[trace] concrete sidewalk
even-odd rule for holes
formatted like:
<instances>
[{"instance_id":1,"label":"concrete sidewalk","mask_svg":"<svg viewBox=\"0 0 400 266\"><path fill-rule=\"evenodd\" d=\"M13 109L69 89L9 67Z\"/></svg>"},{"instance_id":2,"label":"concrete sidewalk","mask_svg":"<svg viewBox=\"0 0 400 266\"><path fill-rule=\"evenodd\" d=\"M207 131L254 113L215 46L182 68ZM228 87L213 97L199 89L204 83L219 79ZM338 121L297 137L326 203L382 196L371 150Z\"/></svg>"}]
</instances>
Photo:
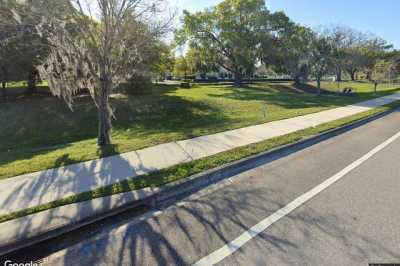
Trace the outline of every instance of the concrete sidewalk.
<instances>
[{"instance_id":1,"label":"concrete sidewalk","mask_svg":"<svg viewBox=\"0 0 400 266\"><path fill-rule=\"evenodd\" d=\"M232 149L294 132L356 114L393 102L400 99L400 93L391 95L347 106L311 114L219 133L186 140L168 143L109 157L38 172L19 176L0 181L0 215L28 208L46 203L72 195L87 191L140 175L209 156Z\"/></svg>"},{"instance_id":2,"label":"concrete sidewalk","mask_svg":"<svg viewBox=\"0 0 400 266\"><path fill-rule=\"evenodd\" d=\"M231 243L231 249L220 252L214 255L227 255L238 246L238 251L215 265L366 265L370 262L387 262L400 261L399 239L400 235L398 204L400 200L398 176L399 169L400 139L390 144L349 173L350 166L399 132L400 112L396 111L386 116L350 130L310 146L297 147L295 152L282 156L269 155L264 162L246 171L240 171L219 182L165 206L161 211L149 212L144 216L124 218L124 222L112 222L101 227L97 233L82 234L83 229L75 234L68 234L69 238L76 240L75 245L65 245L54 253L52 247L62 245L62 240L50 241L48 253L44 245L21 252L21 257L28 260L42 259L43 255L32 259L31 254L53 254L43 260L49 265L194 265L197 261ZM348 172L345 176L313 198L270 226L266 221L260 226L260 222L273 215L279 218L283 208L309 192L331 177ZM267 230L260 232L266 226Z\"/></svg>"}]
</instances>

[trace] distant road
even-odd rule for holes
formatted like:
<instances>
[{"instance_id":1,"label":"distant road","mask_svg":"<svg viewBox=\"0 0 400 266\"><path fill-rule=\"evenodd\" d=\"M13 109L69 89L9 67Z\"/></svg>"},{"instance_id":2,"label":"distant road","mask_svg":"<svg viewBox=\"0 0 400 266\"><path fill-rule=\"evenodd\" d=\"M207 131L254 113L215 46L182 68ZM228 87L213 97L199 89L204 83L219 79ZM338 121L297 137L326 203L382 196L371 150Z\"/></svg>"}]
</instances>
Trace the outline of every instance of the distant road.
<instances>
[{"instance_id":1,"label":"distant road","mask_svg":"<svg viewBox=\"0 0 400 266\"><path fill-rule=\"evenodd\" d=\"M213 262L223 265L366 265L373 262L400 263L400 112L396 112L356 129L275 161L236 176L221 184L196 193L184 202L155 213L150 218L138 223L132 220L54 254L47 258L47 262L52 265L186 265L198 262L202 265Z\"/></svg>"}]
</instances>

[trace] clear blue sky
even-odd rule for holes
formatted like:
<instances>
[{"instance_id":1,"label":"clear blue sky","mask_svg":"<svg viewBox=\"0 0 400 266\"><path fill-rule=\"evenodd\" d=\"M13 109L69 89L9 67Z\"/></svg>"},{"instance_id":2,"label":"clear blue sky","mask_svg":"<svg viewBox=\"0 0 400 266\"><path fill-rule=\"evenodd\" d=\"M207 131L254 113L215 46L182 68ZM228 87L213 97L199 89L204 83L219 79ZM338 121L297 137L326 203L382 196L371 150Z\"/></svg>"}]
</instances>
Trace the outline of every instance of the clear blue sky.
<instances>
[{"instance_id":1,"label":"clear blue sky","mask_svg":"<svg viewBox=\"0 0 400 266\"><path fill-rule=\"evenodd\" d=\"M400 30L399 26L400 18L400 0L266 0L268 8L272 11L284 11L290 18L296 22L312 27L335 25L346 25L359 30L373 33L385 39L394 45L396 49L400 49ZM180 9L187 9L191 11L200 10L206 7L211 7L222 0L176 0Z\"/></svg>"}]
</instances>

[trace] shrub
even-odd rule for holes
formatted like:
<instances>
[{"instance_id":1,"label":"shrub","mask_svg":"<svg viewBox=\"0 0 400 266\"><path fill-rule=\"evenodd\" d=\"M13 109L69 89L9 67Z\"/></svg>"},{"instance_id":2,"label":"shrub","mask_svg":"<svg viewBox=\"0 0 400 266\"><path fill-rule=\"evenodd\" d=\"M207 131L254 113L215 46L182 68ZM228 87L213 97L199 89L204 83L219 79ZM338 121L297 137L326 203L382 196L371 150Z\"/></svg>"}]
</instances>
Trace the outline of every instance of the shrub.
<instances>
[{"instance_id":1,"label":"shrub","mask_svg":"<svg viewBox=\"0 0 400 266\"><path fill-rule=\"evenodd\" d=\"M121 86L120 87L120 91L126 94L133 95L141 95L152 92L151 91L153 86L153 84L150 77L145 75L135 74L135 75L131 77L125 85Z\"/></svg>"}]
</instances>

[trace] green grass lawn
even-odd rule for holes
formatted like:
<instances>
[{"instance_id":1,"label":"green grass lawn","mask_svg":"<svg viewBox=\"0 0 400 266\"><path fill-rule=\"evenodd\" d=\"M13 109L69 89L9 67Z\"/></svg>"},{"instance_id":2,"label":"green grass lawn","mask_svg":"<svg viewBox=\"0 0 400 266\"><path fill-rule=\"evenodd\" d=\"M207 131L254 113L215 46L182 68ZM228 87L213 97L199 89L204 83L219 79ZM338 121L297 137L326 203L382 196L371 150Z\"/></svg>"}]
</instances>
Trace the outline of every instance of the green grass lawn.
<instances>
[{"instance_id":1,"label":"green grass lawn","mask_svg":"<svg viewBox=\"0 0 400 266\"><path fill-rule=\"evenodd\" d=\"M322 85L321 85L324 89L336 92L340 92L345 88L352 88L355 93L362 93L360 94L374 92L374 84L370 82L366 81L355 81L353 82L339 82L341 83L333 82L322 82ZM397 84L379 84L377 88L377 92L382 92L393 89L397 88L400 86ZM315 81L310 85L316 86L316 85Z\"/></svg>"},{"instance_id":2,"label":"green grass lawn","mask_svg":"<svg viewBox=\"0 0 400 266\"><path fill-rule=\"evenodd\" d=\"M0 179L26 173L92 159L111 154L130 151L166 142L198 136L306 114L349 104L394 92L394 88L385 90L381 87L378 94L374 94L372 90L362 88L356 96L317 96L304 93L288 83L258 83L245 88L234 88L230 86L207 85L195 86L190 89L182 89L176 86L158 86L146 95L138 96L115 95L112 100L116 118L112 135L114 146L107 151L100 151L96 146L97 124L96 110L90 98L83 97L77 98L72 113L63 101L52 97L28 98L0 104ZM356 87L358 83L351 84Z\"/></svg>"},{"instance_id":3,"label":"green grass lawn","mask_svg":"<svg viewBox=\"0 0 400 266\"><path fill-rule=\"evenodd\" d=\"M7 88L26 88L27 86L27 81L20 81L16 82L15 81L7 83ZM37 87L46 87L48 86L48 82L46 81L42 81L37 84Z\"/></svg>"},{"instance_id":4,"label":"green grass lawn","mask_svg":"<svg viewBox=\"0 0 400 266\"><path fill-rule=\"evenodd\" d=\"M8 100L14 100L22 98L27 97L26 93L27 91L27 82L25 81L20 81L18 82L11 82L7 83L6 89L6 93ZM36 85L37 91L40 93L45 93L49 94L50 92L47 81L42 81ZM31 98L36 96L38 95L30 95ZM2 97L2 93L0 93L1 95ZM0 101L2 100L1 98Z\"/></svg>"},{"instance_id":5,"label":"green grass lawn","mask_svg":"<svg viewBox=\"0 0 400 266\"><path fill-rule=\"evenodd\" d=\"M11 213L0 215L0 223L53 208L75 203L135 190L147 187L159 187L172 182L180 180L203 171L217 167L254 155L288 144L328 131L335 128L349 124L386 111L400 107L400 101L396 101L388 105L380 107L354 115L317 126L260 142L241 147L187 163L182 164L148 174L121 181L105 187L100 187L93 190L74 195L41 205Z\"/></svg>"}]
</instances>

